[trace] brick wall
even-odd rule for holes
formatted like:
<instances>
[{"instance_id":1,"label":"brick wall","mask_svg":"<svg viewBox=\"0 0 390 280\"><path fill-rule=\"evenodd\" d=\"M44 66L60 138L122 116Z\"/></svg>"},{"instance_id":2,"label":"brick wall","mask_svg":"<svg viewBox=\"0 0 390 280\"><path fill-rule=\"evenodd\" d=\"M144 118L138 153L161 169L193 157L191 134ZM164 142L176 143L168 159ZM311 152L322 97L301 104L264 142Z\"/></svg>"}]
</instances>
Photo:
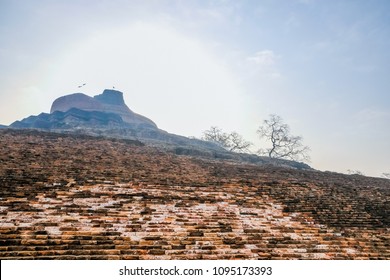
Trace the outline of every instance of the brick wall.
<instances>
[{"instance_id":1,"label":"brick wall","mask_svg":"<svg viewBox=\"0 0 390 280\"><path fill-rule=\"evenodd\" d=\"M390 259L389 201L390 193L389 180L311 171L300 171L269 166L245 165L233 162L222 162L174 155L126 141L51 134L31 131L7 131L0 131L0 259Z\"/></svg>"}]
</instances>

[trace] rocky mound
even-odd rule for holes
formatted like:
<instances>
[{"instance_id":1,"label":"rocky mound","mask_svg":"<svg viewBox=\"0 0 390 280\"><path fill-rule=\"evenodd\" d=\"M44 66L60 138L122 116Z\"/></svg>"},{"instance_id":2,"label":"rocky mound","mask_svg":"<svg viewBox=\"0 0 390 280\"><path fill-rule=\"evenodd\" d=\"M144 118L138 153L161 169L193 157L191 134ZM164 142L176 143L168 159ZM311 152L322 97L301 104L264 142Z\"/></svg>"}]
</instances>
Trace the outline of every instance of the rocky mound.
<instances>
[{"instance_id":1,"label":"rocky mound","mask_svg":"<svg viewBox=\"0 0 390 280\"><path fill-rule=\"evenodd\" d=\"M52 105L50 112L53 113L57 111L65 112L73 108L75 108L86 111L97 111L107 113L116 114L120 116L125 123L132 124L140 125L149 126L153 128L157 128L156 124L152 121L145 117L135 113L128 108L124 101L122 92L114 90L110 90L106 89L102 94L94 96L93 98L81 93L77 93L63 96L55 100Z\"/></svg>"},{"instance_id":2,"label":"rocky mound","mask_svg":"<svg viewBox=\"0 0 390 280\"><path fill-rule=\"evenodd\" d=\"M24 130L0 130L0 259L237 259L390 259L390 180L315 171L289 169L272 166L260 166L174 155L130 140L112 140L101 137L79 136Z\"/></svg>"},{"instance_id":3,"label":"rocky mound","mask_svg":"<svg viewBox=\"0 0 390 280\"><path fill-rule=\"evenodd\" d=\"M20 121L14 122L11 126L14 128L33 128L53 130L54 129L71 129L83 127L93 127L97 128L116 127L120 127L125 126L125 124L120 116L116 114L97 111L89 111L81 110L76 108L72 108L64 112L60 111L55 111L50 114L42 113L37 116L31 116Z\"/></svg>"}]
</instances>

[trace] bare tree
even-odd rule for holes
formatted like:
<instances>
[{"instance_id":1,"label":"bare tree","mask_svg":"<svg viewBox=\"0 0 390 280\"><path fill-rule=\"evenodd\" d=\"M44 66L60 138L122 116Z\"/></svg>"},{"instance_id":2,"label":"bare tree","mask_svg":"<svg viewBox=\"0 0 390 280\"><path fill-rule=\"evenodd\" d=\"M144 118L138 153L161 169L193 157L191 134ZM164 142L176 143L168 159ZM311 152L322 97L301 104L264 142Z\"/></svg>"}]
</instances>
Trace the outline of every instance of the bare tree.
<instances>
[{"instance_id":1,"label":"bare tree","mask_svg":"<svg viewBox=\"0 0 390 280\"><path fill-rule=\"evenodd\" d=\"M204 131L203 134L202 139L208 141L213 142L229 151L234 152L249 152L249 147L253 144L249 142L244 140L242 136L236 132L227 133L223 132L220 128L213 126L208 130Z\"/></svg>"},{"instance_id":2,"label":"bare tree","mask_svg":"<svg viewBox=\"0 0 390 280\"><path fill-rule=\"evenodd\" d=\"M236 132L231 132L229 135L228 144L229 142L229 147L230 151L235 152L249 152L249 147L253 144L249 142L244 140L243 137Z\"/></svg>"},{"instance_id":3,"label":"bare tree","mask_svg":"<svg viewBox=\"0 0 390 280\"><path fill-rule=\"evenodd\" d=\"M347 172L348 175L359 175L364 176L364 172L363 174L362 172L358 170L354 170L348 169Z\"/></svg>"},{"instance_id":4,"label":"bare tree","mask_svg":"<svg viewBox=\"0 0 390 280\"><path fill-rule=\"evenodd\" d=\"M223 132L220 128L213 126L210 129L203 132L202 139L208 141L213 142L222 147L227 148L228 146L228 138L229 138L228 134Z\"/></svg>"},{"instance_id":5,"label":"bare tree","mask_svg":"<svg viewBox=\"0 0 390 280\"><path fill-rule=\"evenodd\" d=\"M302 144L303 138L300 136L294 136L290 135L290 129L288 125L284 123L281 117L277 115L270 115L269 119L263 121L263 125L259 127L258 131L257 131L260 137L270 141L271 143L271 148L261 149L257 152L261 155L267 155L272 158L280 158L293 160L298 161L309 161L310 159L308 153L310 150L310 148Z\"/></svg>"}]
</instances>

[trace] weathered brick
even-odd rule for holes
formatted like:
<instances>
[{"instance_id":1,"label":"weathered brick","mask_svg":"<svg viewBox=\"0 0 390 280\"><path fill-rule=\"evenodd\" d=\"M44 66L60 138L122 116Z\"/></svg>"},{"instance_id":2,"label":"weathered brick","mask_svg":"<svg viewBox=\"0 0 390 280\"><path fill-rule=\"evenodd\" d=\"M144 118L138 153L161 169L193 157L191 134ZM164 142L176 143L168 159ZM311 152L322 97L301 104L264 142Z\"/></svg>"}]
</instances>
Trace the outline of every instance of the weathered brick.
<instances>
[{"instance_id":1,"label":"weathered brick","mask_svg":"<svg viewBox=\"0 0 390 280\"><path fill-rule=\"evenodd\" d=\"M150 147L134 147L107 139L87 139L53 135L49 137L31 132L5 132L0 129L0 178L2 182L0 208L5 214L0 217L0 259L247 259L390 259L389 249L387 191L389 187L389 181L363 177L358 179L348 176L310 171L286 169L280 167L247 165L238 163L174 156ZM33 149L25 142L33 142Z\"/></svg>"}]
</instances>

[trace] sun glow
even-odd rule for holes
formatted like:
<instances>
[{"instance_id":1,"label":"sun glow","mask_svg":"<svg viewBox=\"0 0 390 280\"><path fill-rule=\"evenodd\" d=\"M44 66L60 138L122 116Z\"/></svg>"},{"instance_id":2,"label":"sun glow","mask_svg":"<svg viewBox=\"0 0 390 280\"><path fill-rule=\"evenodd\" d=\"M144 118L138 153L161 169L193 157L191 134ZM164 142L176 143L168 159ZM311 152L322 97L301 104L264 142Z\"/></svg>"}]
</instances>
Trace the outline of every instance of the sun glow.
<instances>
[{"instance_id":1,"label":"sun glow","mask_svg":"<svg viewBox=\"0 0 390 280\"><path fill-rule=\"evenodd\" d=\"M115 88L125 93L125 101L131 109L144 115L157 122L158 126L170 132L188 135L200 136L201 132L212 125L220 125L228 129L234 129L240 126L239 108L244 108L237 105L243 102L238 84L228 68L198 41L185 37L167 26L156 25L139 22L117 30L108 30L95 33L72 50L68 50L57 62L53 62L53 68L46 85L51 91L61 95L65 84L69 87L69 93L78 91L77 85L87 83L81 90L87 94L92 95L100 93L104 88ZM197 122L192 121L195 114ZM219 114L215 114L217 106Z\"/></svg>"}]
</instances>

